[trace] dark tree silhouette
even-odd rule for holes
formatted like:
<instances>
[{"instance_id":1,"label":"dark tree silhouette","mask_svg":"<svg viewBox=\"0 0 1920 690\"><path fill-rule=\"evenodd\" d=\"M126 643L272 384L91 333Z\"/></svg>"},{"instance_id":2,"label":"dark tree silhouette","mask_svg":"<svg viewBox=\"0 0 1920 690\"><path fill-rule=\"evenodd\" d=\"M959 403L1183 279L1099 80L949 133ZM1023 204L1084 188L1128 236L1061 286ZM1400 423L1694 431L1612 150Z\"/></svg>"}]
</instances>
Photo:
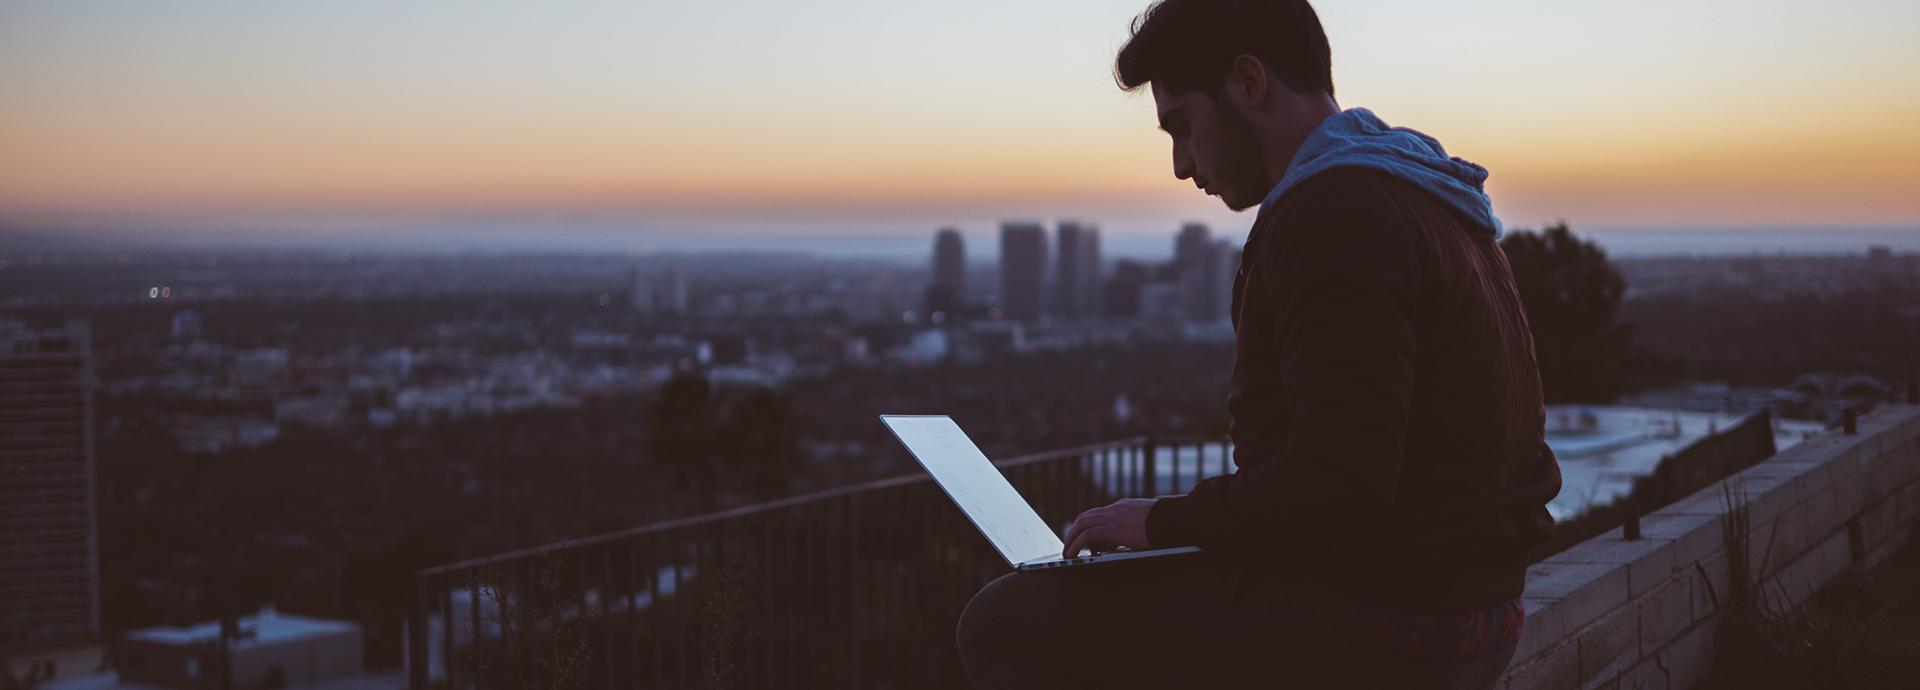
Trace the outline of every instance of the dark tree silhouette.
<instances>
[{"instance_id":1,"label":"dark tree silhouette","mask_svg":"<svg viewBox=\"0 0 1920 690\"><path fill-rule=\"evenodd\" d=\"M729 467L739 473L739 478L757 500L770 500L787 495L793 476L804 467L789 393L756 386L728 397L716 444L726 457Z\"/></svg>"},{"instance_id":2,"label":"dark tree silhouette","mask_svg":"<svg viewBox=\"0 0 1920 690\"><path fill-rule=\"evenodd\" d=\"M696 373L683 372L677 374L662 385L650 411L647 445L652 461L669 468L676 484L691 490L697 498L702 512L710 512L715 506L716 470L714 465L717 418L716 403L712 386L706 377Z\"/></svg>"},{"instance_id":3,"label":"dark tree silhouette","mask_svg":"<svg viewBox=\"0 0 1920 690\"><path fill-rule=\"evenodd\" d=\"M1575 402L1607 403L1616 400L1624 391L1634 358L1630 327L1616 321L1626 284L1600 247L1575 236L1564 222L1537 231L1516 231L1501 241L1532 328L1545 396L1548 403Z\"/></svg>"}]
</instances>

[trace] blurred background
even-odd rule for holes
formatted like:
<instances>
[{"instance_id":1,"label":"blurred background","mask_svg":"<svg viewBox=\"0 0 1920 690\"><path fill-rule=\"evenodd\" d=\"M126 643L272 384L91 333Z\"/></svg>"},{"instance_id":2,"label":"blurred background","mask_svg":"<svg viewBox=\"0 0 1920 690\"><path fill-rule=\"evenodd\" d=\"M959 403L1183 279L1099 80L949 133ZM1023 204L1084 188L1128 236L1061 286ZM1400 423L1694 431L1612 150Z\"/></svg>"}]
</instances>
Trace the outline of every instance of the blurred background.
<instances>
[{"instance_id":1,"label":"blurred background","mask_svg":"<svg viewBox=\"0 0 1920 690\"><path fill-rule=\"evenodd\" d=\"M0 631L8 687L581 687L952 686L952 616L975 587L1006 567L925 481L875 419L879 413L951 413L1054 522L1119 496L1174 492L1228 467L1224 389L1233 351L1225 304L1252 214L1233 214L1176 179L1148 97L1116 89L1110 64L1143 0L1052 2L308 2L0 2ZM1569 524L1615 503L1671 459L1740 428L1746 454L1786 447L1872 405L1913 398L1920 341L1920 5L1872 0L1585 2L1317 2L1332 44L1339 102L1439 137L1454 154L1483 164L1535 335L1567 487L1550 509Z\"/></svg>"}]
</instances>

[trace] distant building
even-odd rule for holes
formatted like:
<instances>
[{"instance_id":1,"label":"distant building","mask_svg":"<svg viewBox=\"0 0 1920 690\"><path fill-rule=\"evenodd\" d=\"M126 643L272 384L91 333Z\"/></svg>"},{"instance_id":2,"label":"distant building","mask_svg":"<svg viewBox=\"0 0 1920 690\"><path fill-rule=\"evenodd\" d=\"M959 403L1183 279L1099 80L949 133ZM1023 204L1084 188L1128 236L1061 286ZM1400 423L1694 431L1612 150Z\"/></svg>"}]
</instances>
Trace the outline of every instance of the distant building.
<instances>
[{"instance_id":1,"label":"distant building","mask_svg":"<svg viewBox=\"0 0 1920 690\"><path fill-rule=\"evenodd\" d=\"M1065 320L1075 320L1093 318L1099 315L1100 287L1100 257L1099 234L1097 227L1072 221L1064 221L1059 224L1056 235L1058 255L1055 276L1055 313Z\"/></svg>"},{"instance_id":2,"label":"distant building","mask_svg":"<svg viewBox=\"0 0 1920 690\"><path fill-rule=\"evenodd\" d=\"M202 337L204 330L203 323L200 315L195 310L182 310L174 313L172 318L170 331L173 339L178 340L190 340Z\"/></svg>"},{"instance_id":3,"label":"distant building","mask_svg":"<svg viewBox=\"0 0 1920 690\"><path fill-rule=\"evenodd\" d=\"M689 291L687 278L676 264L655 264L636 267L630 274L630 307L634 314L648 318L685 316L689 310Z\"/></svg>"},{"instance_id":4,"label":"distant building","mask_svg":"<svg viewBox=\"0 0 1920 690\"><path fill-rule=\"evenodd\" d=\"M6 507L0 511L0 642L99 634L100 604L94 446L91 402L94 383L90 349L90 329L84 321L71 321L61 328L35 330L16 322L0 322L0 504Z\"/></svg>"},{"instance_id":5,"label":"distant building","mask_svg":"<svg viewBox=\"0 0 1920 690\"><path fill-rule=\"evenodd\" d=\"M269 607L254 615L181 627L148 628L124 634L114 662L121 682L173 688L223 688L288 687L356 676L363 672L363 642L361 628L355 623L279 614Z\"/></svg>"},{"instance_id":6,"label":"distant building","mask_svg":"<svg viewBox=\"0 0 1920 690\"><path fill-rule=\"evenodd\" d=\"M930 320L934 314L952 315L959 311L966 301L966 266L964 241L957 229L945 228L936 233L932 263L932 278L928 287L924 306Z\"/></svg>"},{"instance_id":7,"label":"distant building","mask_svg":"<svg viewBox=\"0 0 1920 690\"><path fill-rule=\"evenodd\" d=\"M1178 274L1180 288L1184 295L1183 304L1185 318L1190 321L1213 321L1225 317L1227 295L1219 286L1218 250L1205 224L1190 223L1183 226L1176 238L1174 266Z\"/></svg>"},{"instance_id":8,"label":"distant building","mask_svg":"<svg viewBox=\"0 0 1920 690\"><path fill-rule=\"evenodd\" d=\"M1228 313L1232 302L1232 288L1238 272L1241 259L1241 250L1234 242L1227 240L1217 240L1212 245L1207 268L1208 296L1215 308L1214 320L1225 320L1232 316Z\"/></svg>"},{"instance_id":9,"label":"distant building","mask_svg":"<svg viewBox=\"0 0 1920 690\"><path fill-rule=\"evenodd\" d=\"M1041 319L1045 302L1047 252L1045 230L1040 224L1027 222L1010 222L1002 224L1000 250L1001 290L1000 300L1003 315L1006 319L1023 322L1036 322Z\"/></svg>"},{"instance_id":10,"label":"distant building","mask_svg":"<svg viewBox=\"0 0 1920 690\"><path fill-rule=\"evenodd\" d=\"M1142 290L1150 278L1149 269L1138 261L1122 260L1116 263L1114 274L1103 283L1103 313L1108 319L1123 320L1137 318L1142 314Z\"/></svg>"}]
</instances>

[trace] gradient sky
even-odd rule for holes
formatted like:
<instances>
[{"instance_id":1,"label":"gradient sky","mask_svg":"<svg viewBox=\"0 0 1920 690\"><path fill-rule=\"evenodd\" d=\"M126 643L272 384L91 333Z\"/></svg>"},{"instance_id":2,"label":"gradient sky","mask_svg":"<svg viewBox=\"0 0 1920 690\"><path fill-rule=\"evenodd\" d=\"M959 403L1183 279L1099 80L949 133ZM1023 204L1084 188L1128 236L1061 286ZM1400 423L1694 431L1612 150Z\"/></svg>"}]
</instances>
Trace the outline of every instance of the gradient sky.
<instances>
[{"instance_id":1,"label":"gradient sky","mask_svg":"<svg viewBox=\"0 0 1920 690\"><path fill-rule=\"evenodd\" d=\"M810 2L556 2L0 0L0 220L249 218L262 234L310 221L466 214L615 216L651 226L737 232L927 232L937 224L989 225L998 217L1084 217L1115 229L1163 232L1184 217L1239 230L1249 223L1170 176L1168 139L1154 128L1150 96L1121 94L1110 80L1111 58L1144 0L1022 1L817 0ZM1920 224L1920 3L1902 0L1358 1L1316 3L1332 41L1339 101L1438 136L1453 153L1489 166L1496 210L1515 227L1565 218L1579 227Z\"/></svg>"}]
</instances>

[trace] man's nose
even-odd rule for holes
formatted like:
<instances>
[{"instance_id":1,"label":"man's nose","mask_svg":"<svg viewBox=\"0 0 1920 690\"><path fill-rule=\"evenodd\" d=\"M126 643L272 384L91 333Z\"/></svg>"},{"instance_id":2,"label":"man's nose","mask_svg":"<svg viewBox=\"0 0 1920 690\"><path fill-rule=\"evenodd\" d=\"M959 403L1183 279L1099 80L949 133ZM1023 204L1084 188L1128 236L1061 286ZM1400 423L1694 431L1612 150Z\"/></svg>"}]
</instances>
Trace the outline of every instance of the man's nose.
<instances>
[{"instance_id":1,"label":"man's nose","mask_svg":"<svg viewBox=\"0 0 1920 690\"><path fill-rule=\"evenodd\" d=\"M1194 176L1194 163L1187 159L1187 152L1181 151L1181 142L1174 141L1173 146L1173 179L1189 179Z\"/></svg>"}]
</instances>

